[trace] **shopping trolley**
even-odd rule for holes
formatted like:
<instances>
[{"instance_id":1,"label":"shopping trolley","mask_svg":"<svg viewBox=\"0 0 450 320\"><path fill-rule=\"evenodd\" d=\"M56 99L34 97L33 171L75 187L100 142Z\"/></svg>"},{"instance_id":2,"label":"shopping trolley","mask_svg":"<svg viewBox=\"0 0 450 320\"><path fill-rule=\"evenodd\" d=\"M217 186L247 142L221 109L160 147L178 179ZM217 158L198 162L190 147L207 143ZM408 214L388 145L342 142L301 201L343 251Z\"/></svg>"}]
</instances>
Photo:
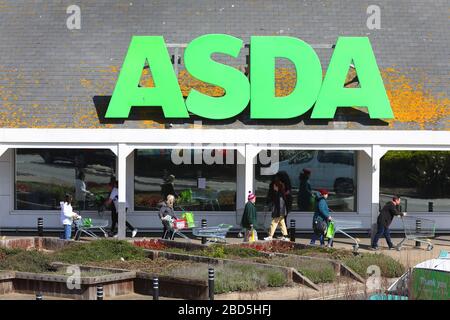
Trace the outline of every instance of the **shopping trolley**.
<instances>
[{"instance_id":1,"label":"shopping trolley","mask_svg":"<svg viewBox=\"0 0 450 320\"><path fill-rule=\"evenodd\" d=\"M93 232L97 230L98 230L102 232L104 236L104 237L108 237L108 234L105 229L108 225L110 221L103 219L90 219L90 223L88 224L84 224L80 221L79 220L75 222L77 229L77 230L74 237L75 240L78 240L81 235L81 234L85 234L89 236L94 238L98 238L98 236Z\"/></svg>"},{"instance_id":2,"label":"shopping trolley","mask_svg":"<svg viewBox=\"0 0 450 320\"><path fill-rule=\"evenodd\" d=\"M183 219L175 219L168 215L161 219L161 221L165 227L166 231L163 235L163 239L166 239L168 235L170 240L174 240L175 236L176 235L177 235L189 241L190 242L191 240L185 235L180 231L184 229L189 229L187 221Z\"/></svg>"},{"instance_id":3,"label":"shopping trolley","mask_svg":"<svg viewBox=\"0 0 450 320\"><path fill-rule=\"evenodd\" d=\"M343 234L354 241L353 248L353 252L357 252L359 248L359 244L360 240L349 235L346 231L347 230L362 229L363 227L362 221L353 219L333 219L335 230L335 232L339 232Z\"/></svg>"},{"instance_id":4,"label":"shopping trolley","mask_svg":"<svg viewBox=\"0 0 450 320\"><path fill-rule=\"evenodd\" d=\"M401 218L404 229L405 237L401 241L396 247L397 250L400 251L404 242L410 240L427 244L427 251L431 251L433 248L433 244L429 238L433 238L435 235L435 222L434 220L416 217L410 217L402 216Z\"/></svg>"},{"instance_id":5,"label":"shopping trolley","mask_svg":"<svg viewBox=\"0 0 450 320\"><path fill-rule=\"evenodd\" d=\"M216 242L221 241L226 242L225 238L228 232L232 227L232 225L226 224L221 224L217 226L205 227L197 227L192 229L193 233L193 235L197 237L201 237L213 239L214 240L209 240L207 241Z\"/></svg>"}]
</instances>

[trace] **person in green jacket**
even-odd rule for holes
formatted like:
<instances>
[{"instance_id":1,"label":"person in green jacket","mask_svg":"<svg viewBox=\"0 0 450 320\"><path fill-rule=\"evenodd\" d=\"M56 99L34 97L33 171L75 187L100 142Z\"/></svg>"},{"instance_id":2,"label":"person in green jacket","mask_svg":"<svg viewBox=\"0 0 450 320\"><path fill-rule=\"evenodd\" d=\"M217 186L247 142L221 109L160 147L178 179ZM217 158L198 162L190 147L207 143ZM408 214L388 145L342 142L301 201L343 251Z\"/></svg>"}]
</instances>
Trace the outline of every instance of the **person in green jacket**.
<instances>
[{"instance_id":1,"label":"person in green jacket","mask_svg":"<svg viewBox=\"0 0 450 320\"><path fill-rule=\"evenodd\" d=\"M244 211L242 218L241 223L242 228L246 230L245 231L244 242L248 241L251 229L256 227L257 221L257 217L255 204L256 200L256 195L250 191L249 190L248 201L245 206Z\"/></svg>"}]
</instances>

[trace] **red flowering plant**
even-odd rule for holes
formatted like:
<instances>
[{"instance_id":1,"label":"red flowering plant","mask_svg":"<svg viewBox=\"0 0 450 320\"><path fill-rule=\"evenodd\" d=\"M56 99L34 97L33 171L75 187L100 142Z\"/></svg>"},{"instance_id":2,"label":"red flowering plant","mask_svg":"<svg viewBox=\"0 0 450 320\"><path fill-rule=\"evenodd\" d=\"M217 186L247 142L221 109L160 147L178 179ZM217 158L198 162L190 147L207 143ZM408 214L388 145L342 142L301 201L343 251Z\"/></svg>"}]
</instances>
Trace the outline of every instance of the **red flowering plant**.
<instances>
[{"instance_id":1,"label":"red flowering plant","mask_svg":"<svg viewBox=\"0 0 450 320\"><path fill-rule=\"evenodd\" d=\"M268 241L270 242L260 243L254 243L242 244L240 245L247 248L251 248L260 251L268 252L283 253L291 251L294 249L294 244L290 242L282 241Z\"/></svg>"},{"instance_id":2,"label":"red flowering plant","mask_svg":"<svg viewBox=\"0 0 450 320\"><path fill-rule=\"evenodd\" d=\"M158 250L162 250L167 249L167 246L163 243L157 239L144 239L142 240L134 241L134 245L141 248L145 249Z\"/></svg>"}]
</instances>

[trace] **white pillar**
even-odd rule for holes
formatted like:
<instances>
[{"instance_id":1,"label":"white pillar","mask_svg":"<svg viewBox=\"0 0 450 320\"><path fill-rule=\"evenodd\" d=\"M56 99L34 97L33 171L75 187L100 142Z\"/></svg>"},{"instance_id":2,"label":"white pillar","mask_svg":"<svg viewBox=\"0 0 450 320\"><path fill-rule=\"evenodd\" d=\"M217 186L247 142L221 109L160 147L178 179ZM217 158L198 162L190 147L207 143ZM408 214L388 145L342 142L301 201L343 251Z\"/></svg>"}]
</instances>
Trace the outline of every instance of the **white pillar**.
<instances>
[{"instance_id":1,"label":"white pillar","mask_svg":"<svg viewBox=\"0 0 450 320\"><path fill-rule=\"evenodd\" d=\"M117 168L118 190L118 239L125 239L126 235L126 207L127 183L126 179L127 175L127 157L130 153L133 150L125 144L119 144L118 149L118 164Z\"/></svg>"},{"instance_id":2,"label":"white pillar","mask_svg":"<svg viewBox=\"0 0 450 320\"><path fill-rule=\"evenodd\" d=\"M246 196L245 185L245 148L242 150L237 149L236 156L237 154L236 161L236 165L237 169L236 176L236 224L239 225L241 220L240 221L245 205L246 201L245 194Z\"/></svg>"},{"instance_id":3,"label":"white pillar","mask_svg":"<svg viewBox=\"0 0 450 320\"><path fill-rule=\"evenodd\" d=\"M0 157L2 157L2 156L8 149L8 147L2 146L0 146Z\"/></svg>"},{"instance_id":4,"label":"white pillar","mask_svg":"<svg viewBox=\"0 0 450 320\"><path fill-rule=\"evenodd\" d=\"M372 153L371 157L372 165L372 176L371 181L372 185L371 196L371 215L372 239L376 232L376 227L377 219L379 212L379 207L380 201L379 203L380 185L380 160L387 150L383 148L378 145L372 145Z\"/></svg>"},{"instance_id":5,"label":"white pillar","mask_svg":"<svg viewBox=\"0 0 450 320\"><path fill-rule=\"evenodd\" d=\"M357 194L357 208L355 208L357 212L360 217L371 217L372 213L372 183L371 185L372 177L372 157L371 159L372 152L372 148L367 152L363 150L357 151L357 172L356 176L357 180L356 182ZM372 227L372 223L370 221L370 228ZM371 218L367 220L371 221Z\"/></svg>"},{"instance_id":6,"label":"white pillar","mask_svg":"<svg viewBox=\"0 0 450 320\"><path fill-rule=\"evenodd\" d=\"M254 163L255 158L259 151L259 149L251 145L246 145L245 150L245 180L244 187L245 185L244 192L244 201L246 201L248 191L254 191L254 167L255 161Z\"/></svg>"}]
</instances>

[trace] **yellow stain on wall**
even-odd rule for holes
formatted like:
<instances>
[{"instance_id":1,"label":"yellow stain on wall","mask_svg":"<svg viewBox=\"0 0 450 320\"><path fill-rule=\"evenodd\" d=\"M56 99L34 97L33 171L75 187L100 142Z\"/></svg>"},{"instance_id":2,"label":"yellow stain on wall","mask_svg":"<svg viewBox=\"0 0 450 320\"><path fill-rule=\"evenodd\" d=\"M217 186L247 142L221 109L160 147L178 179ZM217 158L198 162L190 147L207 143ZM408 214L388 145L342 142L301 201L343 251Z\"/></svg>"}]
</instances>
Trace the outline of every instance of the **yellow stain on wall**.
<instances>
[{"instance_id":1,"label":"yellow stain on wall","mask_svg":"<svg viewBox=\"0 0 450 320\"><path fill-rule=\"evenodd\" d=\"M382 75L390 102L396 118L389 121L390 127L394 127L396 123L404 123L411 127L425 129L428 123L433 128L440 121L439 130L450 130L450 120L446 120L450 115L450 103L446 94L434 94L424 89L424 85L429 80L426 75L417 70L401 71L394 68L387 68L382 70ZM36 115L30 119L29 114L20 108L20 94L14 90L14 86L5 87L0 86L0 101L2 101L2 108L0 108L0 127L30 127L43 128L56 127L63 128L67 127L74 128L109 128L122 127L122 124L100 124L96 110L92 105L86 106L86 101L65 100L63 107L67 110L73 110L72 120L70 124L56 123L49 116L47 106L35 103L31 103L31 109ZM206 83L194 78L185 70L180 70L178 80L183 96L186 97L192 88L214 97L219 97L225 94L222 88ZM295 86L297 79L295 70L288 68L277 68L275 72L275 95L278 97L290 95ZM107 80L102 79L90 80L84 78L80 79L80 85L89 90L89 94L96 95L109 95L113 92L115 80L114 76ZM149 69L144 69L140 81L141 87L154 87L154 82ZM138 122L138 128L163 128L164 125L156 121L147 119ZM8 69L0 66L0 70L8 81L12 81L18 73L18 69ZM118 73L118 66L112 66L108 68L104 68L102 72ZM355 72L352 68L347 76L346 83L355 77ZM247 71L243 65L236 68L243 72ZM67 89L68 98L71 90ZM356 87L355 83L348 87ZM349 127L353 127L350 122Z\"/></svg>"},{"instance_id":2,"label":"yellow stain on wall","mask_svg":"<svg viewBox=\"0 0 450 320\"><path fill-rule=\"evenodd\" d=\"M393 110L395 119L388 121L392 127L395 122L409 123L413 125L416 124L423 130L428 123L432 125L450 116L450 100L445 94L433 95L430 91L425 89L423 84L429 81L427 75L420 74L416 74L415 81L401 72L393 68L387 68L382 71L382 77L384 81L387 94ZM443 130L450 130L449 121L448 121Z\"/></svg>"},{"instance_id":3,"label":"yellow stain on wall","mask_svg":"<svg viewBox=\"0 0 450 320\"><path fill-rule=\"evenodd\" d=\"M92 81L91 81L87 79L82 78L81 80L80 78L80 83L82 87L86 88L90 88L92 85Z\"/></svg>"}]
</instances>

